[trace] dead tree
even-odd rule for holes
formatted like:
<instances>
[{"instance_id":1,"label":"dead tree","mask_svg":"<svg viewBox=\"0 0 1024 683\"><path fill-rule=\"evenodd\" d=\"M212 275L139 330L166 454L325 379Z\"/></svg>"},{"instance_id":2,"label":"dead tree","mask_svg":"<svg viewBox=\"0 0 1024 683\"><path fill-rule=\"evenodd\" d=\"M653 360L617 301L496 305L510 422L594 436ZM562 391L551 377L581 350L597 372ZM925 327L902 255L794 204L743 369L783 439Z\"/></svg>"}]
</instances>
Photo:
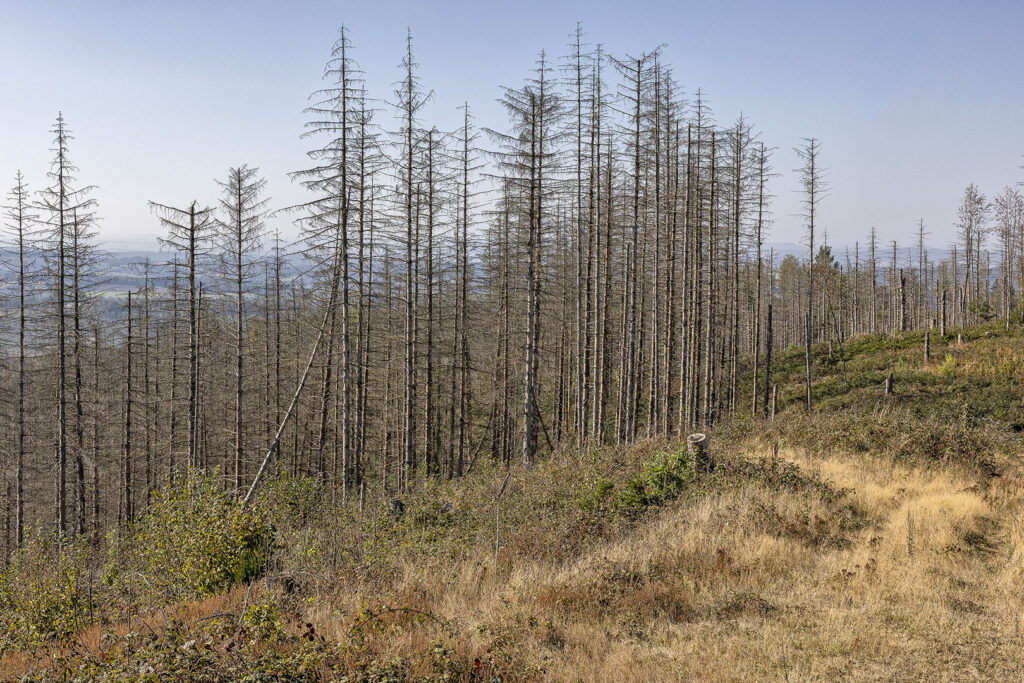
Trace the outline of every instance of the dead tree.
<instances>
[{"instance_id":1,"label":"dead tree","mask_svg":"<svg viewBox=\"0 0 1024 683\"><path fill-rule=\"evenodd\" d=\"M811 382L811 352L814 306L814 270L815 262L814 243L818 206L827 191L824 169L820 165L820 141L815 138L806 138L801 146L795 150L804 165L798 170L804 195L803 202L803 216L806 221L809 248L807 298L805 333L805 406L809 413L812 408Z\"/></svg>"},{"instance_id":2,"label":"dead tree","mask_svg":"<svg viewBox=\"0 0 1024 683\"><path fill-rule=\"evenodd\" d=\"M499 159L503 168L510 172L512 182L509 187L516 193L524 210L521 218L526 230L526 331L523 379L523 429L520 453L524 464L533 464L536 455L538 430L537 399L539 385L541 301L543 238L547 217L545 200L549 190L546 184L546 172L554 157L553 145L561 109L559 100L550 87L546 57L542 51L534 77L518 90L507 88L501 102L510 119L512 134L504 134L488 131L500 146Z\"/></svg>"},{"instance_id":3,"label":"dead tree","mask_svg":"<svg viewBox=\"0 0 1024 683\"><path fill-rule=\"evenodd\" d=\"M417 303L414 294L414 257L418 252L418 245L415 240L418 207L414 207L418 176L420 172L418 161L419 142L417 114L431 97L432 93L422 91L415 70L417 65L413 57L411 31L407 36L406 52L402 62L404 78L395 90L395 107L402 120L398 145L401 155L399 196L403 203L402 217L405 227L405 345L403 459L402 490L408 490L413 483L416 464L416 414L417 382L415 364L416 353Z\"/></svg>"},{"instance_id":4,"label":"dead tree","mask_svg":"<svg viewBox=\"0 0 1024 683\"><path fill-rule=\"evenodd\" d=\"M39 194L39 207L43 214L43 226L47 260L52 278L51 292L53 297L54 311L56 357L55 370L55 476L55 527L60 534L67 532L66 472L69 436L67 411L68 397L67 361L68 357L68 320L75 311L69 311L68 293L70 288L72 300L76 302L80 292L72 284L79 274L72 261L77 254L76 243L79 227L89 224L96 202L88 196L93 187L75 187L75 174L77 170L70 161L68 154L71 137L62 115L58 114L57 120L51 131L54 135L53 158L48 175L51 184ZM78 368L78 359L76 354L72 359ZM75 338L72 326L72 345Z\"/></svg>"},{"instance_id":5,"label":"dead tree","mask_svg":"<svg viewBox=\"0 0 1024 683\"><path fill-rule=\"evenodd\" d=\"M126 305L127 317L126 324L124 398L124 421L122 447L121 477L121 519L124 526L130 525L134 518L134 512L132 482L132 446L133 428L132 424L133 410L133 365L132 361L133 347L132 295L129 290Z\"/></svg>"},{"instance_id":6,"label":"dead tree","mask_svg":"<svg viewBox=\"0 0 1024 683\"><path fill-rule=\"evenodd\" d=\"M31 212L29 189L20 170L16 175L14 185L8 196L9 203L5 206L5 223L8 233L9 243L17 258L16 270L14 274L17 290L17 390L15 399L14 494L14 542L19 548L24 541L25 513L25 469L26 447L26 363L28 318L27 298L31 292L31 273L34 263L30 244L37 215Z\"/></svg>"},{"instance_id":7,"label":"dead tree","mask_svg":"<svg viewBox=\"0 0 1024 683\"><path fill-rule=\"evenodd\" d=\"M258 169L244 165L228 169L226 180L217 182L222 194L219 204L221 215L216 222L216 235L220 268L226 291L233 301L234 334L234 436L233 485L236 495L240 495L246 446L244 428L245 393L246 297L250 290L257 255L262 246L268 200L263 197L266 181L260 177Z\"/></svg>"},{"instance_id":8,"label":"dead tree","mask_svg":"<svg viewBox=\"0 0 1024 683\"><path fill-rule=\"evenodd\" d=\"M198 202L193 200L186 209L150 202L150 208L158 214L161 224L167 231L167 236L160 241L165 247L183 253L188 287L189 355L189 370L188 417L188 446L187 467L196 468L200 467L199 456L199 320L198 293L200 285L200 260L208 255L211 240L215 226L212 207L199 208Z\"/></svg>"}]
</instances>

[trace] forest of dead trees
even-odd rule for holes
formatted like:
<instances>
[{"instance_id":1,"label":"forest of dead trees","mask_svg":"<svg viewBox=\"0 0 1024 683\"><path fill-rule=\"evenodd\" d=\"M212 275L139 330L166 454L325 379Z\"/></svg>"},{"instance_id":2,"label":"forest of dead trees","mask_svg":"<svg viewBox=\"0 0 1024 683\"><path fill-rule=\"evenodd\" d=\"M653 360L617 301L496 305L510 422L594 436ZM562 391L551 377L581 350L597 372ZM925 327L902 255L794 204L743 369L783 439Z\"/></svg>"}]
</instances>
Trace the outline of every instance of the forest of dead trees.
<instances>
[{"instance_id":1,"label":"forest of dead trees","mask_svg":"<svg viewBox=\"0 0 1024 683\"><path fill-rule=\"evenodd\" d=\"M802 193L806 256L780 255L765 247L771 223L772 148L745 118L717 122L704 92L685 92L660 51L614 57L586 44L578 29L559 58L541 53L525 82L503 90L504 125L478 129L466 104L457 130L439 130L421 117L432 93L418 80L411 37L393 93L366 93L352 42L342 29L307 114L308 167L292 174L309 192L303 206L274 207L257 167L241 164L192 198L147 197L162 236L164 259L137 264L140 287L116 294L107 285L87 169L76 169L70 125L58 114L46 180L33 189L19 172L5 203L0 351L0 494L5 551L20 543L31 524L95 537L136 517L155 490L191 467L216 472L228 492L249 496L259 478L289 473L317 477L333 502L397 497L432 477L460 477L482 459L529 464L542 455L704 429L734 410L766 416L773 410L772 351L823 342L839 354L848 336L935 327L938 332L993 318L1019 322L1024 281L1024 198L1011 186L990 201L972 184L963 194L949 257L930 260L924 224L914 245L897 245L867 226L865 240L834 254L817 215L829 189L820 140L809 138L798 144ZM285 214L298 228L298 239L283 240L267 223ZM806 408L812 410L808 354Z\"/></svg>"}]
</instances>

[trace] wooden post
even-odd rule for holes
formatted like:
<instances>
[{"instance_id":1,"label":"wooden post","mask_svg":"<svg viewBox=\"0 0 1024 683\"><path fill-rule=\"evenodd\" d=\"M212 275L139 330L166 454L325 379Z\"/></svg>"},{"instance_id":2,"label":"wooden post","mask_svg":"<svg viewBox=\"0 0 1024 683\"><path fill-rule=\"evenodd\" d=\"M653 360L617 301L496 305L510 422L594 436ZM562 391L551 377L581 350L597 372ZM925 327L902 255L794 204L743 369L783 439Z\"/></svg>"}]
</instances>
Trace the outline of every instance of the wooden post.
<instances>
[{"instance_id":1,"label":"wooden post","mask_svg":"<svg viewBox=\"0 0 1024 683\"><path fill-rule=\"evenodd\" d=\"M890 372L887 377L885 381L885 395L892 395L893 391L894 378L892 372Z\"/></svg>"},{"instance_id":2,"label":"wooden post","mask_svg":"<svg viewBox=\"0 0 1024 683\"><path fill-rule=\"evenodd\" d=\"M694 464L695 468L698 472L709 472L712 468L712 462L709 452L707 435L701 433L696 433L688 436L687 441L687 452Z\"/></svg>"},{"instance_id":3,"label":"wooden post","mask_svg":"<svg viewBox=\"0 0 1024 683\"><path fill-rule=\"evenodd\" d=\"M906 539L907 555L912 557L914 550L914 536L915 526L913 516L908 508L907 515L907 537Z\"/></svg>"},{"instance_id":4,"label":"wooden post","mask_svg":"<svg viewBox=\"0 0 1024 683\"><path fill-rule=\"evenodd\" d=\"M926 330L924 341L924 360L925 364L930 363L930 333Z\"/></svg>"}]
</instances>

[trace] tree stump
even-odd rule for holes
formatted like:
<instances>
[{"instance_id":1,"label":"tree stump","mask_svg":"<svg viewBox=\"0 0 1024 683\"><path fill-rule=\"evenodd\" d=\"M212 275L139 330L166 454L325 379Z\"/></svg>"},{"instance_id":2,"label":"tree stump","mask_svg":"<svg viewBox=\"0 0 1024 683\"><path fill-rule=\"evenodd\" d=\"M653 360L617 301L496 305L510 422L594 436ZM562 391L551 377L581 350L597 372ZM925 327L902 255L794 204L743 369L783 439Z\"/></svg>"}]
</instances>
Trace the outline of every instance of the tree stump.
<instances>
[{"instance_id":1,"label":"tree stump","mask_svg":"<svg viewBox=\"0 0 1024 683\"><path fill-rule=\"evenodd\" d=\"M930 362L930 333L926 331L924 339L924 360L926 364Z\"/></svg>"},{"instance_id":2,"label":"tree stump","mask_svg":"<svg viewBox=\"0 0 1024 683\"><path fill-rule=\"evenodd\" d=\"M892 395L893 391L894 377L892 372L890 372L887 377L885 381L885 395L887 396Z\"/></svg>"},{"instance_id":3,"label":"tree stump","mask_svg":"<svg viewBox=\"0 0 1024 683\"><path fill-rule=\"evenodd\" d=\"M702 433L696 433L688 436L687 441L687 452L697 471L700 472L709 472L711 469L711 459L708 447L708 440L706 435Z\"/></svg>"}]
</instances>

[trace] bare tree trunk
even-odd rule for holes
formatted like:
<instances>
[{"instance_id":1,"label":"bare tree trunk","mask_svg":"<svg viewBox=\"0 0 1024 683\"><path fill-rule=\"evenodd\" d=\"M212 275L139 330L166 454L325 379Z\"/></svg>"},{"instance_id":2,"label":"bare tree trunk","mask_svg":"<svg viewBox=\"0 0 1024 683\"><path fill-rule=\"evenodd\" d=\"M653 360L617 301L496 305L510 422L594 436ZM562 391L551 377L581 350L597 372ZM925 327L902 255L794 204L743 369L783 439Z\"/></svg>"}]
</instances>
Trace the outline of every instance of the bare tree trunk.
<instances>
[{"instance_id":1,"label":"bare tree trunk","mask_svg":"<svg viewBox=\"0 0 1024 683\"><path fill-rule=\"evenodd\" d=\"M457 310L457 330L459 362L458 415L457 453L455 467L455 476L462 476L468 436L468 423L471 411L469 384L469 374L471 362L467 333L468 320L469 268L468 256L470 184L469 176L470 156L469 150L470 136L470 117L468 105L465 105L462 168L462 234L459 243L459 258L461 259L459 291Z\"/></svg>"},{"instance_id":2,"label":"bare tree trunk","mask_svg":"<svg viewBox=\"0 0 1024 683\"><path fill-rule=\"evenodd\" d=\"M402 481L402 490L408 490L412 484L415 467L415 436L416 430L415 407L416 398L415 353L415 304L413 296L413 237L415 217L413 212L414 170L414 149L413 136L416 101L410 34L407 42L406 69L406 79L403 85L405 98L403 106L405 132L405 198L406 244L405 277L406 282L405 301L406 315L405 334L405 428L403 437L404 463L404 473Z\"/></svg>"},{"instance_id":3,"label":"bare tree trunk","mask_svg":"<svg viewBox=\"0 0 1024 683\"><path fill-rule=\"evenodd\" d=\"M134 518L132 482L132 437L133 391L132 380L133 376L132 367L133 328L132 321L132 294L129 290L127 297L127 328L125 366L124 431L122 449L122 464L121 468L122 480L122 522L124 526L130 525Z\"/></svg>"},{"instance_id":4,"label":"bare tree trunk","mask_svg":"<svg viewBox=\"0 0 1024 683\"><path fill-rule=\"evenodd\" d=\"M10 221L8 226L12 232L13 244L17 259L18 318L17 363L17 392L15 400L14 507L14 544L20 548L24 541L25 513L25 470L26 448L26 371L25 366L27 351L27 297L29 281L27 242L30 222L38 217L29 214L29 192L22 173L17 171L15 184L9 195L10 203L7 215Z\"/></svg>"},{"instance_id":5,"label":"bare tree trunk","mask_svg":"<svg viewBox=\"0 0 1024 683\"><path fill-rule=\"evenodd\" d=\"M189 337L190 341L189 356L190 377L189 382L188 423L188 467L194 469L199 468L198 441L198 407L199 351L197 293L197 287L201 287L197 280L197 218L196 203L192 202L189 209L188 254L189 314Z\"/></svg>"},{"instance_id":6,"label":"bare tree trunk","mask_svg":"<svg viewBox=\"0 0 1024 683\"><path fill-rule=\"evenodd\" d=\"M758 362L760 353L761 333L762 274L762 233L765 203L766 166L767 162L765 144L761 143L758 157L758 213L756 225L756 272L755 295L754 331L753 338L754 342L752 380L753 387L752 398L752 414L756 415L758 411ZM766 377L766 394L768 381Z\"/></svg>"},{"instance_id":7,"label":"bare tree trunk","mask_svg":"<svg viewBox=\"0 0 1024 683\"><path fill-rule=\"evenodd\" d=\"M67 190L65 183L64 137L63 120L58 118L58 179L57 183L58 203L58 212L57 281L56 286L57 308L57 328L56 427L57 431L56 444L56 493L55 500L56 508L55 521L57 532L62 535L66 532L66 467L67 445L66 402L66 306L65 300L66 290L66 247L65 240L67 232L66 218Z\"/></svg>"},{"instance_id":8,"label":"bare tree trunk","mask_svg":"<svg viewBox=\"0 0 1024 683\"><path fill-rule=\"evenodd\" d=\"M811 348L813 333L814 291L814 275L815 263L814 242L817 207L821 194L825 189L823 177L818 160L821 145L816 138L808 138L797 151L804 165L799 171L805 195L804 204L809 240L808 281L807 306L805 334L805 407L808 412L812 410Z\"/></svg>"},{"instance_id":9,"label":"bare tree trunk","mask_svg":"<svg viewBox=\"0 0 1024 683\"><path fill-rule=\"evenodd\" d=\"M773 342L773 300L770 293L767 304L766 325L765 350L765 378L763 404L763 414L765 418L769 418L769 391L771 384L771 366ZM774 403L773 401L772 416L774 416Z\"/></svg>"},{"instance_id":10,"label":"bare tree trunk","mask_svg":"<svg viewBox=\"0 0 1024 683\"><path fill-rule=\"evenodd\" d=\"M530 160L527 260L527 330L524 381L524 401L523 405L524 425L521 453L523 463L529 465L533 463L535 452L536 431L535 418L536 363L538 328L539 322L536 317L538 293L537 286L539 279L539 219L537 215L539 162L538 143L537 106L534 101L530 114Z\"/></svg>"},{"instance_id":11,"label":"bare tree trunk","mask_svg":"<svg viewBox=\"0 0 1024 683\"><path fill-rule=\"evenodd\" d=\"M101 523L100 495L99 486L99 466L101 433L100 428L101 405L100 378L101 373L100 362L100 329L98 325L93 330L93 389L94 401L98 402L94 407L94 412L92 419L93 460L91 468L92 490L92 536L91 540L94 545L99 542Z\"/></svg>"},{"instance_id":12,"label":"bare tree trunk","mask_svg":"<svg viewBox=\"0 0 1024 683\"><path fill-rule=\"evenodd\" d=\"M151 337L150 326L150 264L147 257L144 267L143 341L143 393L142 397L144 409L144 464L145 486L145 505L149 505L154 484L152 454L153 425L155 421L154 406L154 400L150 393L151 389L150 366ZM84 485L83 483L82 500L83 511L82 516L84 529Z\"/></svg>"},{"instance_id":13,"label":"bare tree trunk","mask_svg":"<svg viewBox=\"0 0 1024 683\"><path fill-rule=\"evenodd\" d=\"M435 419L434 354L434 292L435 288L434 259L434 212L435 208L434 185L434 137L435 129L427 131L426 146L426 180L427 226L425 267L426 275L426 326L424 359L425 363L424 404L424 457L426 474L435 476L440 473L440 469L437 448L437 427Z\"/></svg>"},{"instance_id":14,"label":"bare tree trunk","mask_svg":"<svg viewBox=\"0 0 1024 683\"><path fill-rule=\"evenodd\" d=\"M947 316L947 291L944 287L941 294L940 328L940 336L944 337L946 336Z\"/></svg>"}]
</instances>

